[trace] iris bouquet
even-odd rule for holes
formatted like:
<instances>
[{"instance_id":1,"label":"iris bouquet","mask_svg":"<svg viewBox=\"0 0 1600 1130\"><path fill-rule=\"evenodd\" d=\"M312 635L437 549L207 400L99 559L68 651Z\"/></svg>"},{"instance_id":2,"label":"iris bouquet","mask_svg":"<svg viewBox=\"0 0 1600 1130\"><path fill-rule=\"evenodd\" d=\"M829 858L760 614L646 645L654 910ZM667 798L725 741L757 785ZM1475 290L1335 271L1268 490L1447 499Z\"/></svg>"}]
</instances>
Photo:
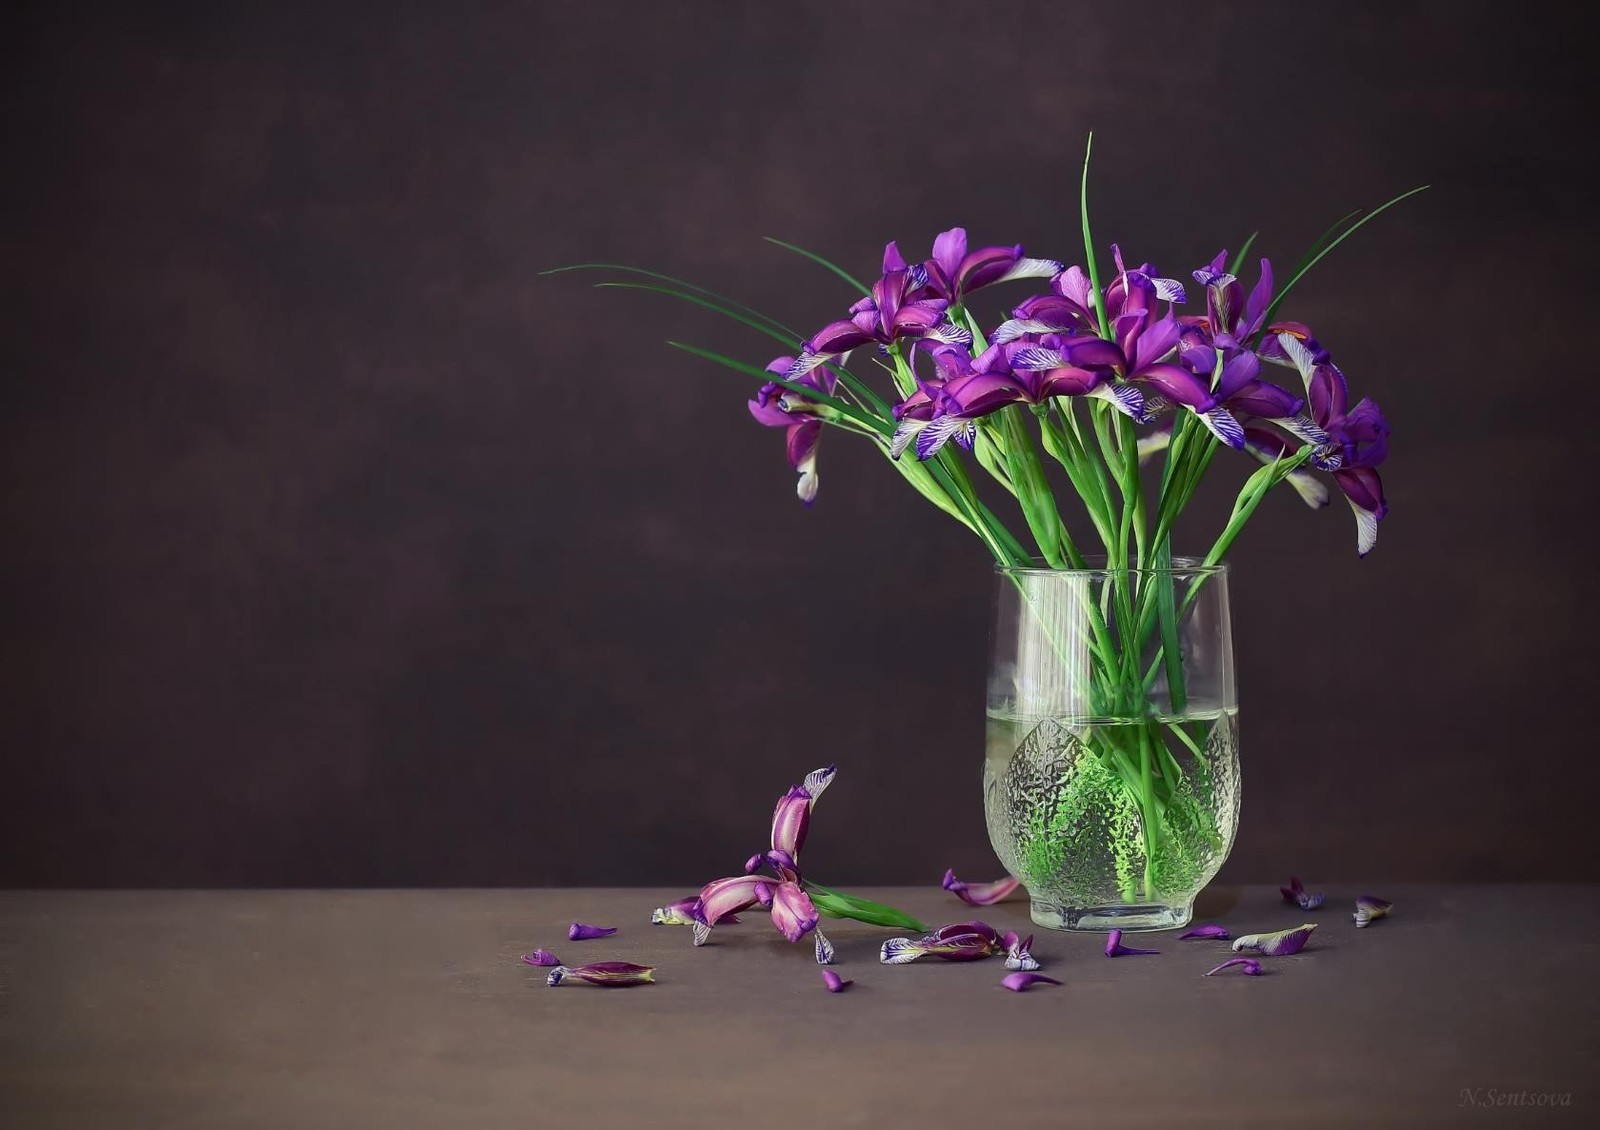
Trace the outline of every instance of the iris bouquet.
<instances>
[{"instance_id":1,"label":"iris bouquet","mask_svg":"<svg viewBox=\"0 0 1600 1130\"><path fill-rule=\"evenodd\" d=\"M1284 484L1315 509L1340 496L1355 518L1357 553L1371 552L1387 508L1380 474L1390 430L1376 402L1353 398L1343 373L1308 325L1280 316L1283 302L1316 263L1364 224L1412 192L1331 226L1279 286L1269 259L1249 264L1253 235L1236 254L1221 253L1185 278L1168 276L1111 243L1104 263L1089 230L1087 154L1080 194L1082 264L1026 255L1020 245L971 246L962 227L938 234L926 258L909 258L891 241L870 283L806 250L773 240L830 271L858 296L843 316L808 335L713 291L653 272L599 263L621 276L599 285L656 291L712 310L785 347L765 366L684 343L671 344L760 382L747 407L758 424L782 429L800 500L809 506L819 497L818 449L826 432L845 433L872 445L915 490L983 542L1050 673L1022 670L1015 650L1005 660L1011 685L999 754L990 739L990 790L1018 792L1009 763L1026 754L1033 774L1023 797L991 796L990 830L1000 856L1034 893L1081 905L1097 897L1065 858L1086 828L1104 842L1118 901L1139 906L1190 895L1214 873L1232 840L1238 790L1224 798L1232 738L1214 724L1231 706L1231 658L1219 692L1185 626L1227 612L1206 602L1226 554L1267 493ZM1174 559L1171 541L1175 523L1213 470L1243 478L1230 515L1202 558ZM980 293L1003 284L1031 284L1036 291L987 321L979 314ZM1062 479L1078 505L1064 513ZM1042 582L1051 575L1077 579L1062 587Z\"/></svg>"}]
</instances>

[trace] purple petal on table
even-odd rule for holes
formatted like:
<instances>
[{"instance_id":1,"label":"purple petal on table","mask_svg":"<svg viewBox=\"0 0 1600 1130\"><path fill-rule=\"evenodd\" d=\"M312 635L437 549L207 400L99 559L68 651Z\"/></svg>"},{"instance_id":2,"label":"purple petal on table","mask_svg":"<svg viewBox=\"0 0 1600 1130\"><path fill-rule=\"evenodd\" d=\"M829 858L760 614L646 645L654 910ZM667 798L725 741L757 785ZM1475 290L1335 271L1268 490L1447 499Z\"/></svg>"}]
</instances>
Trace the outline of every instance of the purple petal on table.
<instances>
[{"instance_id":1,"label":"purple petal on table","mask_svg":"<svg viewBox=\"0 0 1600 1130\"><path fill-rule=\"evenodd\" d=\"M699 896L688 896L657 908L651 912L651 923L658 925L691 926L703 918Z\"/></svg>"},{"instance_id":2,"label":"purple petal on table","mask_svg":"<svg viewBox=\"0 0 1600 1130\"><path fill-rule=\"evenodd\" d=\"M770 896L771 880L758 875L742 875L715 880L704 887L700 893L702 904L702 919L707 926L714 926L732 915L753 905L764 904Z\"/></svg>"},{"instance_id":3,"label":"purple petal on table","mask_svg":"<svg viewBox=\"0 0 1600 1130\"><path fill-rule=\"evenodd\" d=\"M573 941L598 939L610 936L618 932L618 927L603 927L583 923L573 922L568 928L568 938Z\"/></svg>"},{"instance_id":4,"label":"purple petal on table","mask_svg":"<svg viewBox=\"0 0 1600 1130\"><path fill-rule=\"evenodd\" d=\"M1232 947L1235 952L1247 949L1254 950L1266 956L1284 956L1297 953L1305 946L1317 924L1308 923L1296 928L1273 933L1245 935L1235 940Z\"/></svg>"},{"instance_id":5,"label":"purple petal on table","mask_svg":"<svg viewBox=\"0 0 1600 1130\"><path fill-rule=\"evenodd\" d=\"M1033 973L1041 967L1039 962L1029 953L1034 937L1019 938L1015 932L1008 932L1005 939L1006 956L1004 964L1007 969Z\"/></svg>"},{"instance_id":6,"label":"purple petal on table","mask_svg":"<svg viewBox=\"0 0 1600 1130\"><path fill-rule=\"evenodd\" d=\"M1193 928L1179 936L1177 940L1206 939L1215 939L1224 940L1230 937L1229 931L1222 925L1208 924Z\"/></svg>"},{"instance_id":7,"label":"purple petal on table","mask_svg":"<svg viewBox=\"0 0 1600 1130\"><path fill-rule=\"evenodd\" d=\"M1114 957L1136 955L1154 955L1160 952L1156 950L1124 946L1121 941L1123 931L1113 929L1108 936L1105 951L1106 957Z\"/></svg>"},{"instance_id":8,"label":"purple petal on table","mask_svg":"<svg viewBox=\"0 0 1600 1130\"><path fill-rule=\"evenodd\" d=\"M558 966L547 976L547 985L553 987L570 977L603 987L626 987L654 982L654 968L626 962L601 962L572 968Z\"/></svg>"},{"instance_id":9,"label":"purple petal on table","mask_svg":"<svg viewBox=\"0 0 1600 1130\"><path fill-rule=\"evenodd\" d=\"M1020 884L1020 880L1013 876L987 883L968 883L958 880L952 869L947 871L942 884L943 888L970 905L979 906L988 906L999 902L1015 891Z\"/></svg>"},{"instance_id":10,"label":"purple petal on table","mask_svg":"<svg viewBox=\"0 0 1600 1130\"><path fill-rule=\"evenodd\" d=\"M828 965L833 963L835 958L835 951L833 946L820 929L815 929L814 934L815 956L818 965Z\"/></svg>"},{"instance_id":11,"label":"purple petal on table","mask_svg":"<svg viewBox=\"0 0 1600 1130\"><path fill-rule=\"evenodd\" d=\"M1022 992L1037 984L1062 985L1061 981L1038 973L1025 971L1008 973L1001 981L1002 986L1014 992Z\"/></svg>"},{"instance_id":12,"label":"purple petal on table","mask_svg":"<svg viewBox=\"0 0 1600 1130\"><path fill-rule=\"evenodd\" d=\"M915 939L903 937L887 939L880 948L880 963L888 965L906 964L925 956L937 957L950 961L963 961L978 960L989 956L993 952L988 938L980 934L966 934L942 939L931 936Z\"/></svg>"},{"instance_id":13,"label":"purple petal on table","mask_svg":"<svg viewBox=\"0 0 1600 1130\"><path fill-rule=\"evenodd\" d=\"M1242 972L1246 975L1260 975L1262 971L1259 961L1249 958L1236 958L1223 962L1203 975L1208 977L1232 967L1240 967Z\"/></svg>"},{"instance_id":14,"label":"purple petal on table","mask_svg":"<svg viewBox=\"0 0 1600 1130\"><path fill-rule=\"evenodd\" d=\"M970 921L948 924L940 927L929 936L932 940L945 941L955 938L975 935L984 938L995 951L1005 948L1001 935L990 925L981 921Z\"/></svg>"},{"instance_id":15,"label":"purple petal on table","mask_svg":"<svg viewBox=\"0 0 1600 1130\"><path fill-rule=\"evenodd\" d=\"M708 942L711 932L712 927L704 921L694 923L693 928L693 944L696 948L704 946Z\"/></svg>"},{"instance_id":16,"label":"purple petal on table","mask_svg":"<svg viewBox=\"0 0 1600 1130\"><path fill-rule=\"evenodd\" d=\"M774 924L789 942L794 943L817 926L819 916L814 904L798 882L786 879L774 888L772 899L772 919Z\"/></svg>"},{"instance_id":17,"label":"purple petal on table","mask_svg":"<svg viewBox=\"0 0 1600 1130\"><path fill-rule=\"evenodd\" d=\"M1356 901L1356 910L1354 916L1354 921L1357 928L1363 928L1378 918L1387 916L1392 908L1392 902L1376 896L1362 895Z\"/></svg>"},{"instance_id":18,"label":"purple petal on table","mask_svg":"<svg viewBox=\"0 0 1600 1130\"><path fill-rule=\"evenodd\" d=\"M525 964L538 967L552 967L561 965L559 958L547 949L540 948L531 953L523 955L521 959Z\"/></svg>"},{"instance_id":19,"label":"purple petal on table","mask_svg":"<svg viewBox=\"0 0 1600 1130\"><path fill-rule=\"evenodd\" d=\"M825 969L821 971L823 980L828 991L832 993L841 992L853 984L853 980L844 979L836 971Z\"/></svg>"},{"instance_id":20,"label":"purple petal on table","mask_svg":"<svg viewBox=\"0 0 1600 1130\"><path fill-rule=\"evenodd\" d=\"M1300 878L1292 876L1289 885L1285 887L1280 887L1280 892L1285 902L1298 904L1304 892L1304 887Z\"/></svg>"}]
</instances>

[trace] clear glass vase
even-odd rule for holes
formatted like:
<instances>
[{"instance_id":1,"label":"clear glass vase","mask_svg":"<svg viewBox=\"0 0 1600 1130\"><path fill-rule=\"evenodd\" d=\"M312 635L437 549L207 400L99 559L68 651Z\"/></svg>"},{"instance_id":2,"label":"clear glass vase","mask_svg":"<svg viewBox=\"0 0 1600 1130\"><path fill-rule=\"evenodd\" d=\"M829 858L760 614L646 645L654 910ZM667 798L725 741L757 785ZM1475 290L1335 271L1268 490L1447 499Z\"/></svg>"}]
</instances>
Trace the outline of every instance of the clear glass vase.
<instances>
[{"instance_id":1,"label":"clear glass vase","mask_svg":"<svg viewBox=\"0 0 1600 1130\"><path fill-rule=\"evenodd\" d=\"M984 789L988 831L997 856L1031 893L1033 921L1048 928L1089 931L1166 929L1189 923L1195 896L1222 866L1234 839L1240 804L1237 713L1226 568L1176 557L1169 568L1065 570L998 568L988 696Z\"/></svg>"}]
</instances>

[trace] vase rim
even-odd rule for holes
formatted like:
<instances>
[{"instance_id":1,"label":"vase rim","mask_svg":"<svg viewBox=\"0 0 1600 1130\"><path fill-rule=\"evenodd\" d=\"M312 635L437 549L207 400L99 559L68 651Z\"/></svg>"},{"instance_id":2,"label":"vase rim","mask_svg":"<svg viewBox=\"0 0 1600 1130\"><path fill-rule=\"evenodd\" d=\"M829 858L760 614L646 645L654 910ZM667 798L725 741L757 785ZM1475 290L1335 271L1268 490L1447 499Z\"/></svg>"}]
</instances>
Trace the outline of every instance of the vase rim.
<instances>
[{"instance_id":1,"label":"vase rim","mask_svg":"<svg viewBox=\"0 0 1600 1130\"><path fill-rule=\"evenodd\" d=\"M1123 573L1139 575L1173 575L1196 576L1224 575L1229 572L1229 564L1225 561L1207 565L1202 558L1186 556L1172 556L1170 565L1165 567L1129 566L1124 569L1112 568L1106 555L1084 555L1085 567L1081 569L1071 568L1055 568L1040 564L1010 566L997 563L993 566L996 574L1007 576L1028 575L1095 576L1100 577Z\"/></svg>"}]
</instances>

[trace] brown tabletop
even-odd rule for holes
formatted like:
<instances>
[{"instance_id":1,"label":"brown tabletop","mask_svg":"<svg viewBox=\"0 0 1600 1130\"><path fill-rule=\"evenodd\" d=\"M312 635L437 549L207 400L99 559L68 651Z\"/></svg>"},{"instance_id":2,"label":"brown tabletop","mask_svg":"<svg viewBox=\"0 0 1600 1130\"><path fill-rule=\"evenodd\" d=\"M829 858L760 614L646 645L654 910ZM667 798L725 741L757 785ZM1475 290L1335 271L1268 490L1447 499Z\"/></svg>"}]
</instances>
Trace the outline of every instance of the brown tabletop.
<instances>
[{"instance_id":1,"label":"brown tabletop","mask_svg":"<svg viewBox=\"0 0 1600 1130\"><path fill-rule=\"evenodd\" d=\"M824 921L851 990L827 994L808 945L789 947L758 912L694 950L688 929L648 926L649 909L685 892L673 890L514 890L0 893L0 1124L8 1127L676 1127L1144 1126L1207 1127L1600 1125L1600 1090L1591 1081L1598 993L1595 887L1547 886L1398 886L1378 891L1396 902L1394 915L1358 932L1350 919L1354 889L1330 888L1327 906L1310 914L1285 905L1274 888L1211 890L1200 911L1237 933L1318 922L1313 944L1296 956L1265 960L1266 976L1200 976L1226 955L1227 942L1177 942L1172 933L1140 936L1160 956L1105 959L1101 939L1041 932L1033 951L1065 985L1007 993L1000 960L881 967L877 945L893 931ZM658 967L658 984L614 991L571 983L552 990L518 956L543 945L570 963L622 959ZM980 915L999 929L1030 929L1021 901L973 912L939 890L861 890L940 924ZM623 927L611 938L572 944L564 933L571 920Z\"/></svg>"}]
</instances>

